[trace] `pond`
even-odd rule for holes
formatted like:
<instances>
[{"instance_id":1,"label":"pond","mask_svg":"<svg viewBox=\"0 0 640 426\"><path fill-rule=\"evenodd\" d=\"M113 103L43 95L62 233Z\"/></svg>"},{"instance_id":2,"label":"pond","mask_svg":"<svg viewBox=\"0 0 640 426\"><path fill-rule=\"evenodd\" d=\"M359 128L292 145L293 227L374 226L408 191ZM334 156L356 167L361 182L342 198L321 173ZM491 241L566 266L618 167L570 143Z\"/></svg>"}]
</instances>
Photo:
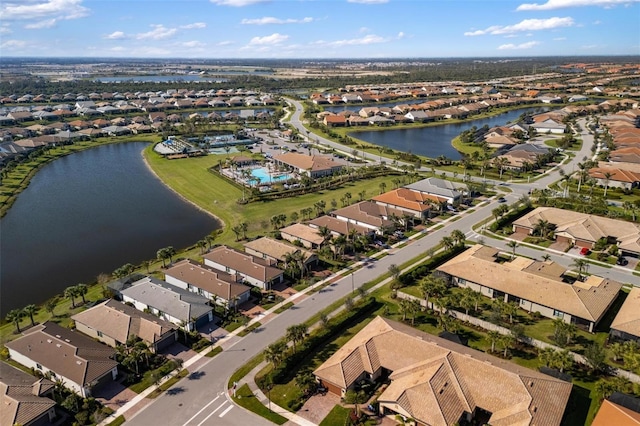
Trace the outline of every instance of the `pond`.
<instances>
[{"instance_id":1,"label":"pond","mask_svg":"<svg viewBox=\"0 0 640 426\"><path fill-rule=\"evenodd\" d=\"M513 110L491 117L467 121L463 123L449 124L420 128L374 131L352 132L349 136L377 145L432 158L436 158L443 155L452 160L458 160L462 158L461 154L451 145L451 141L462 132L474 126L479 128L485 125L492 127L506 124L517 119L522 114L527 112L542 111L539 107Z\"/></svg>"},{"instance_id":2,"label":"pond","mask_svg":"<svg viewBox=\"0 0 640 426\"><path fill-rule=\"evenodd\" d=\"M189 246L220 226L214 218L186 202L165 186L147 167L140 152L149 144L140 142L132 142L100 146L55 160L39 171L8 212L0 221L2 231L0 269L0 310L4 315L8 310L43 301L62 292L67 286L94 282L100 273L110 273L126 263L138 264L145 259L155 259L157 250L170 245L178 249Z\"/></svg>"}]
</instances>

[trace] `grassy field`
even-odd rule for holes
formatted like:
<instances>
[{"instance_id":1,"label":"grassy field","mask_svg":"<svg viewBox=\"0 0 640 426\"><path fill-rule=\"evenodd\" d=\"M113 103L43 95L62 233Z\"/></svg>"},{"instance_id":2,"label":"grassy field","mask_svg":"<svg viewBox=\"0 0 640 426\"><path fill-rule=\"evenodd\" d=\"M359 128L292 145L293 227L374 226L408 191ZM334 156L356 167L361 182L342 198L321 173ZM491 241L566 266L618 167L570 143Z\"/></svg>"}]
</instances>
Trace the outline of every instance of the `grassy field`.
<instances>
[{"instance_id":1,"label":"grassy field","mask_svg":"<svg viewBox=\"0 0 640 426\"><path fill-rule=\"evenodd\" d=\"M385 182L387 190L393 188L393 180L398 176L381 177L367 180L351 182L338 189L320 191L315 193L274 201L255 202L241 205L237 201L242 199L242 190L236 186L208 170L226 159L228 155L212 155L201 157L176 160L167 160L158 155L150 147L143 151L149 165L162 181L189 201L220 219L224 224L223 230L216 243L235 245L236 239L230 228L244 222L248 224L248 237L264 234L272 229L269 223L271 216L285 214L289 217L294 212L300 213L301 209L311 207L320 200L324 200L329 208L331 200L339 201L345 193L349 192L353 195L352 202L357 201L357 194L364 190L367 198L378 194L380 182Z\"/></svg>"}]
</instances>

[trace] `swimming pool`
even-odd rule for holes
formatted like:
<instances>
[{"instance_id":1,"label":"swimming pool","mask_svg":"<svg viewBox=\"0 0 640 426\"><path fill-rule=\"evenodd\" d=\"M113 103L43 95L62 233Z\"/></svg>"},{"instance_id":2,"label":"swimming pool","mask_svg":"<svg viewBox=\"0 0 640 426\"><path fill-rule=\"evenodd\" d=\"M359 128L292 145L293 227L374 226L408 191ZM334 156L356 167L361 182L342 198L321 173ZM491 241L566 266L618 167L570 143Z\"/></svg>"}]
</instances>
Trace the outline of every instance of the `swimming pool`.
<instances>
[{"instance_id":1,"label":"swimming pool","mask_svg":"<svg viewBox=\"0 0 640 426\"><path fill-rule=\"evenodd\" d=\"M283 173L277 173L269 175L269 173L267 169L263 167L259 167L251 170L251 175L255 178L250 180L256 180L262 183L275 182L279 182L286 181L292 178L291 174Z\"/></svg>"}]
</instances>

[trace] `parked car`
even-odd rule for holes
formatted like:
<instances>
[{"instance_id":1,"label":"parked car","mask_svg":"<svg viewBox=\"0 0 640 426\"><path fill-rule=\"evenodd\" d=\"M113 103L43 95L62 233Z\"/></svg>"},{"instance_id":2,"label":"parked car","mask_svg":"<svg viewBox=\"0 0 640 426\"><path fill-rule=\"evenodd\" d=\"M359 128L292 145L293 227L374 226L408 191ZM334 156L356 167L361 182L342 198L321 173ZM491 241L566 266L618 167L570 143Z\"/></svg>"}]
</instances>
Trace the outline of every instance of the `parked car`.
<instances>
[{"instance_id":1,"label":"parked car","mask_svg":"<svg viewBox=\"0 0 640 426\"><path fill-rule=\"evenodd\" d=\"M619 265L625 266L629 263L627 259L624 257L619 257L616 263Z\"/></svg>"},{"instance_id":2,"label":"parked car","mask_svg":"<svg viewBox=\"0 0 640 426\"><path fill-rule=\"evenodd\" d=\"M587 255L590 251L590 249L586 247L582 247L580 251L580 254L583 255Z\"/></svg>"},{"instance_id":3,"label":"parked car","mask_svg":"<svg viewBox=\"0 0 640 426\"><path fill-rule=\"evenodd\" d=\"M503 203L507 201L506 200L504 197L499 197L498 200L499 203Z\"/></svg>"}]
</instances>

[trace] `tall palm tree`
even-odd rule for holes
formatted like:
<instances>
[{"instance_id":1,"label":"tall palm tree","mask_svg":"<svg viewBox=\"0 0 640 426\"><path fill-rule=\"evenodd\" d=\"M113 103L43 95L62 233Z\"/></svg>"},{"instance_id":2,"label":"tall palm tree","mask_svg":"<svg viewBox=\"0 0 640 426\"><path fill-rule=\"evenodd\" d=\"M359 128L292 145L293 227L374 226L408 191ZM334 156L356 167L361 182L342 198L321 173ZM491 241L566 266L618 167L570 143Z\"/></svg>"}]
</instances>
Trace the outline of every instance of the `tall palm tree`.
<instances>
[{"instance_id":1,"label":"tall palm tree","mask_svg":"<svg viewBox=\"0 0 640 426\"><path fill-rule=\"evenodd\" d=\"M466 237L464 233L460 230L459 229L455 229L455 230L451 232L450 236L454 241L456 246L463 246L466 239Z\"/></svg>"},{"instance_id":2,"label":"tall palm tree","mask_svg":"<svg viewBox=\"0 0 640 426\"><path fill-rule=\"evenodd\" d=\"M295 354L297 350L297 343L302 342L306 336L308 329L305 324L299 324L288 327L286 331L286 339L293 343L293 348Z\"/></svg>"},{"instance_id":3,"label":"tall palm tree","mask_svg":"<svg viewBox=\"0 0 640 426\"><path fill-rule=\"evenodd\" d=\"M487 333L487 337L491 345L491 353L495 353L495 347L496 345L499 341L501 337L501 334L497 331L492 330Z\"/></svg>"},{"instance_id":4,"label":"tall palm tree","mask_svg":"<svg viewBox=\"0 0 640 426\"><path fill-rule=\"evenodd\" d=\"M498 158L494 160L494 164L499 170L499 176L500 180L502 180L503 172L506 167L509 163L508 159L504 157L498 157Z\"/></svg>"},{"instance_id":5,"label":"tall palm tree","mask_svg":"<svg viewBox=\"0 0 640 426\"><path fill-rule=\"evenodd\" d=\"M34 304L30 304L26 306L25 306L23 310L24 314L29 316L30 317L31 325L35 327L34 315L38 312L39 308Z\"/></svg>"},{"instance_id":6,"label":"tall palm tree","mask_svg":"<svg viewBox=\"0 0 640 426\"><path fill-rule=\"evenodd\" d=\"M244 222L239 225L242 233L243 235L243 239L247 239L248 224L245 222Z\"/></svg>"},{"instance_id":7,"label":"tall palm tree","mask_svg":"<svg viewBox=\"0 0 640 426\"><path fill-rule=\"evenodd\" d=\"M87 304L86 303L85 295L86 296L88 292L88 286L85 284L79 283L81 284L76 285L76 292L82 299L83 304ZM130 276L130 273L126 274Z\"/></svg>"},{"instance_id":8,"label":"tall palm tree","mask_svg":"<svg viewBox=\"0 0 640 426\"><path fill-rule=\"evenodd\" d=\"M447 287L444 278L440 277L431 274L422 279L419 286L425 302L427 309L429 309L429 298L433 296L433 297L438 298L442 296L446 293Z\"/></svg>"},{"instance_id":9,"label":"tall palm tree","mask_svg":"<svg viewBox=\"0 0 640 426\"><path fill-rule=\"evenodd\" d=\"M68 286L64 291L64 296L70 298L72 304L72 308L75 308L75 297L78 295L76 286Z\"/></svg>"},{"instance_id":10,"label":"tall palm tree","mask_svg":"<svg viewBox=\"0 0 640 426\"><path fill-rule=\"evenodd\" d=\"M385 182L381 182L379 185L380 193L381 194L385 192L386 190L387 184Z\"/></svg>"},{"instance_id":11,"label":"tall palm tree","mask_svg":"<svg viewBox=\"0 0 640 426\"><path fill-rule=\"evenodd\" d=\"M613 173L609 172L604 172L603 174L605 182L605 188L603 197L606 198L609 185L611 177L615 176L614 175Z\"/></svg>"},{"instance_id":12,"label":"tall palm tree","mask_svg":"<svg viewBox=\"0 0 640 426\"><path fill-rule=\"evenodd\" d=\"M286 355L286 344L282 341L278 341L270 345L265 349L263 353L265 360L273 365L274 369L278 367L284 359Z\"/></svg>"},{"instance_id":13,"label":"tall palm tree","mask_svg":"<svg viewBox=\"0 0 640 426\"><path fill-rule=\"evenodd\" d=\"M505 334L500 337L499 341L500 343L503 347L503 357L507 358L508 351L513 345L515 341L514 337L509 334Z\"/></svg>"},{"instance_id":14,"label":"tall palm tree","mask_svg":"<svg viewBox=\"0 0 640 426\"><path fill-rule=\"evenodd\" d=\"M509 240L506 245L510 248L512 249L512 259L514 259L516 255L516 248L519 247L519 243L517 241L513 240Z\"/></svg>"},{"instance_id":15,"label":"tall palm tree","mask_svg":"<svg viewBox=\"0 0 640 426\"><path fill-rule=\"evenodd\" d=\"M586 268L588 264L586 260L581 258L575 258L571 264L571 266L577 268L578 270L578 279L581 280L583 271L586 271Z\"/></svg>"},{"instance_id":16,"label":"tall palm tree","mask_svg":"<svg viewBox=\"0 0 640 426\"><path fill-rule=\"evenodd\" d=\"M204 254L207 246L207 241L203 239L197 242L197 245L200 249L200 253L203 254Z\"/></svg>"},{"instance_id":17,"label":"tall palm tree","mask_svg":"<svg viewBox=\"0 0 640 426\"><path fill-rule=\"evenodd\" d=\"M16 332L19 333L21 332L20 327L20 322L22 318L24 315L24 311L21 309L16 309L9 311L6 316L6 320L9 322L13 322L16 328Z\"/></svg>"},{"instance_id":18,"label":"tall palm tree","mask_svg":"<svg viewBox=\"0 0 640 426\"><path fill-rule=\"evenodd\" d=\"M441 240L440 242L446 250L450 250L455 246L455 242L453 238L449 236L444 236Z\"/></svg>"},{"instance_id":19,"label":"tall palm tree","mask_svg":"<svg viewBox=\"0 0 640 426\"><path fill-rule=\"evenodd\" d=\"M55 311L54 313L55 307L56 307L58 302L57 297L55 297L47 300L44 305L45 309L50 313L52 317L55 316Z\"/></svg>"}]
</instances>

